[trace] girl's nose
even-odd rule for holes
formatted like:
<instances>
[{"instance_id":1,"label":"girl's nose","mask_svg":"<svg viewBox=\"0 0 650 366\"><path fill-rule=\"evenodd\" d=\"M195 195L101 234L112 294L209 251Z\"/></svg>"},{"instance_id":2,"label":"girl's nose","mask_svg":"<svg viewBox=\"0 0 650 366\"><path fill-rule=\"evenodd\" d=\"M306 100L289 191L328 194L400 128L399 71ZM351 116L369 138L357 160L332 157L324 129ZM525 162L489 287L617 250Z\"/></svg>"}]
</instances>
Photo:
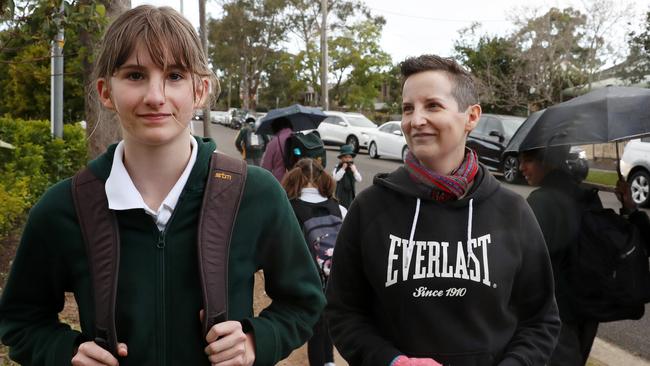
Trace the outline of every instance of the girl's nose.
<instances>
[{"instance_id":1,"label":"girl's nose","mask_svg":"<svg viewBox=\"0 0 650 366\"><path fill-rule=\"evenodd\" d=\"M165 81L160 78L155 77L151 77L147 87L147 89L144 101L147 104L151 106L159 106L165 104Z\"/></svg>"}]
</instances>

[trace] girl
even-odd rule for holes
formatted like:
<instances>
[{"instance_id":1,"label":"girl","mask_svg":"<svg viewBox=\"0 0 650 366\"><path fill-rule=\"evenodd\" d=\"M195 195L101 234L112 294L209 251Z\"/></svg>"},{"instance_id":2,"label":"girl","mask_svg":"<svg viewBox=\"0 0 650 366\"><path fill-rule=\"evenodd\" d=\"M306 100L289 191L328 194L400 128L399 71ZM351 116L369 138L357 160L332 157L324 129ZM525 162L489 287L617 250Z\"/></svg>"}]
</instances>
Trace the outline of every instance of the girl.
<instances>
[{"instance_id":1,"label":"girl","mask_svg":"<svg viewBox=\"0 0 650 366\"><path fill-rule=\"evenodd\" d=\"M116 351L121 365L253 365L273 365L303 343L308 338L324 304L318 277L285 194L272 176L262 169L249 167L230 245L228 273L229 319L212 327L206 336L201 330L202 293L199 284L196 249L198 220L211 157L215 148L214 141L191 136L188 127L193 111L206 102L210 81L216 82L201 49L199 39L191 24L173 9L166 7L141 6L119 15L107 30L96 61L95 76L101 104L118 115L124 139L88 165L95 177L104 180L109 208L115 212L119 227L121 250L116 306L117 335L120 342ZM70 179L66 179L50 188L31 211L0 305L0 334L3 343L10 347L10 356L21 364L42 365L118 365L118 359L94 342L92 289L84 245L72 200ZM267 292L274 302L256 318L252 312L254 274L259 268L265 271ZM80 332L60 322L56 314L62 310L65 291L73 292L79 308Z\"/></svg>"},{"instance_id":2,"label":"girl","mask_svg":"<svg viewBox=\"0 0 650 366\"><path fill-rule=\"evenodd\" d=\"M335 183L333 179L323 168L319 162L309 158L305 158L298 161L293 169L288 172L284 177L282 184L286 191L299 222L304 228L304 223L311 218L332 215L338 218L332 222L340 224L340 219L344 218L347 211L334 197L334 191ZM321 318L314 328L314 333L308 344L308 358L311 366L333 366L333 346L326 323ZM316 264L322 271L321 275L324 285L329 272L329 260ZM310 248L316 257L319 262L316 248ZM335 226L337 231L339 226Z\"/></svg>"},{"instance_id":3,"label":"girl","mask_svg":"<svg viewBox=\"0 0 650 366\"><path fill-rule=\"evenodd\" d=\"M405 60L401 66L403 81L402 127L410 152L404 166L391 173L375 177L373 186L363 191L352 204L338 237L327 294L328 302L326 313L335 345L351 366L366 365L380 366L455 365L489 366L544 365L554 347L560 324L553 294L553 276L543 237L532 213L523 198L503 188L478 161L476 154L465 147L466 137L480 119L481 111L472 77L452 60L430 55Z\"/></svg>"}]
</instances>

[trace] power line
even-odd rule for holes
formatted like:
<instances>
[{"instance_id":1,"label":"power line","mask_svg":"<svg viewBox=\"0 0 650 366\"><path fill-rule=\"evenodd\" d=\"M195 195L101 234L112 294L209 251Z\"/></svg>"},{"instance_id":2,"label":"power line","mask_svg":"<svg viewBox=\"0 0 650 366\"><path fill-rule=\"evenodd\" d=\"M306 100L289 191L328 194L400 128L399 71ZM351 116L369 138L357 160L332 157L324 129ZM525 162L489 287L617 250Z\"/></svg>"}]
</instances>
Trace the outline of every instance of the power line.
<instances>
[{"instance_id":1,"label":"power line","mask_svg":"<svg viewBox=\"0 0 650 366\"><path fill-rule=\"evenodd\" d=\"M444 22L455 22L466 23L479 22L484 23L482 22L492 23L496 22L503 23L509 23L510 21L502 19L486 19L482 20L474 19L458 19L440 18L436 18L426 17L408 14L401 13L383 9L371 7L368 8L376 11L398 16L407 17L407 18L427 20L433 21Z\"/></svg>"}]
</instances>

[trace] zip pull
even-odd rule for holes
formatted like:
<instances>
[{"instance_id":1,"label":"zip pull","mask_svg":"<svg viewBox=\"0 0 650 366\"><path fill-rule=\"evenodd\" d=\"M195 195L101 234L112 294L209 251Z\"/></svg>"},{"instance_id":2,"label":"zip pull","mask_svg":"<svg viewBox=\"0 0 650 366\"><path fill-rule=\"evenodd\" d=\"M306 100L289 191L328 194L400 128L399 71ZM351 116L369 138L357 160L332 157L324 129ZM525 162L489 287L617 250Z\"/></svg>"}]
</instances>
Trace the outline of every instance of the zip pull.
<instances>
[{"instance_id":1,"label":"zip pull","mask_svg":"<svg viewBox=\"0 0 650 366\"><path fill-rule=\"evenodd\" d=\"M166 232L162 231L159 236L157 245L155 246L159 249L164 249L165 245L165 233Z\"/></svg>"}]
</instances>

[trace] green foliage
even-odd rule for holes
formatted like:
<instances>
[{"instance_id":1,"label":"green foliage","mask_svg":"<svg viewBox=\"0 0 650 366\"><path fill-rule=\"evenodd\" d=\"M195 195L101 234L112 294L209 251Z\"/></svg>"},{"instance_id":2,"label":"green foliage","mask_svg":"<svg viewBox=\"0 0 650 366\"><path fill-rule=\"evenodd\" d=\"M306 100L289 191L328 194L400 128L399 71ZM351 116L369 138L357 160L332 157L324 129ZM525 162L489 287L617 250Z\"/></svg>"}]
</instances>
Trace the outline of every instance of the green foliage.
<instances>
[{"instance_id":1,"label":"green foliage","mask_svg":"<svg viewBox=\"0 0 650 366\"><path fill-rule=\"evenodd\" d=\"M623 69L620 74L624 78L633 83L638 83L644 80L647 75L650 75L650 10L646 14L644 28L641 33L631 32L629 41L630 53Z\"/></svg>"},{"instance_id":2,"label":"green foliage","mask_svg":"<svg viewBox=\"0 0 650 366\"><path fill-rule=\"evenodd\" d=\"M84 114L85 91L83 85L89 73L87 67L91 64L93 49L84 45L95 45L107 23L105 6L99 0L81 0L65 2L64 14L59 14L59 2L45 0L27 1L15 1L15 12L10 19L4 20L0 16L0 75L0 115L8 113L15 117L26 119L42 119L49 118L50 110L50 43L57 31L57 21L61 24L65 32L64 61L64 122L71 122L86 118Z\"/></svg>"},{"instance_id":3,"label":"green foliage","mask_svg":"<svg viewBox=\"0 0 650 366\"><path fill-rule=\"evenodd\" d=\"M0 238L4 236L12 229L21 222L27 209L33 205L49 186L60 180L72 175L80 168L86 164L87 158L87 152L85 136L85 130L78 125L64 125L64 139L56 139L51 137L49 121L30 121L5 117L0 117L0 139L13 145L15 149L0 149L0 211L4 213L0 218Z\"/></svg>"}]
</instances>

